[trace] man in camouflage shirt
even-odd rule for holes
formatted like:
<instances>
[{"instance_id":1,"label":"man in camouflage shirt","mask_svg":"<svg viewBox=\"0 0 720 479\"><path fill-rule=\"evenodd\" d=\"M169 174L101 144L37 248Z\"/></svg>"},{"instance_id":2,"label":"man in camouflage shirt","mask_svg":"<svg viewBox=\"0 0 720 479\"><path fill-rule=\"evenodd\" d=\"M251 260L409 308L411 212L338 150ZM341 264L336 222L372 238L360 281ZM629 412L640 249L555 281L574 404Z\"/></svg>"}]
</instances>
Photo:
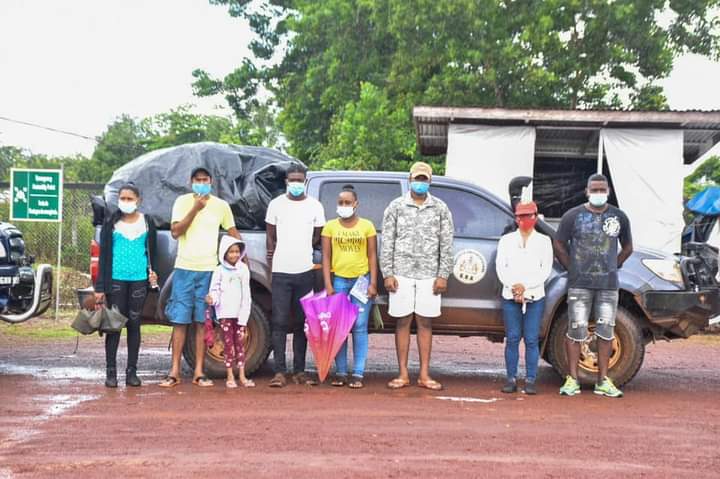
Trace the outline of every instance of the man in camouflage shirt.
<instances>
[{"instance_id":1,"label":"man in camouflage shirt","mask_svg":"<svg viewBox=\"0 0 720 479\"><path fill-rule=\"evenodd\" d=\"M442 385L430 377L429 369L432 341L432 319L441 315L441 294L447 290L447 281L453 267L452 247L454 226L451 213L444 202L428 193L432 175L432 168L426 163L418 162L413 165L410 172L410 192L390 203L384 214L383 227L383 237L380 263L385 287L389 293L389 314L397 319L395 337L399 371L399 376L388 383L390 389L400 389L410 384L409 374L407 369L412 318L416 320L420 367L418 385L432 390L442 390Z\"/></svg>"}]
</instances>

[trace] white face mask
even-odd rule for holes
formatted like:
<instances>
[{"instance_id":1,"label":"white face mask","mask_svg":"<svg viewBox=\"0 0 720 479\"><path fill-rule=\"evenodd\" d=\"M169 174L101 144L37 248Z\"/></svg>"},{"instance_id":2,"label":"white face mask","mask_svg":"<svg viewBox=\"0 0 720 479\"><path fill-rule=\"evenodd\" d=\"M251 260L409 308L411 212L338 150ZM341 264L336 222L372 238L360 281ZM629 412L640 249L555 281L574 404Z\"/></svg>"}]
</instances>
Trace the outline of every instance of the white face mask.
<instances>
[{"instance_id":1,"label":"white face mask","mask_svg":"<svg viewBox=\"0 0 720 479\"><path fill-rule=\"evenodd\" d=\"M589 193L589 201L591 205L598 208L603 206L607 203L608 195L607 193Z\"/></svg>"},{"instance_id":2,"label":"white face mask","mask_svg":"<svg viewBox=\"0 0 720 479\"><path fill-rule=\"evenodd\" d=\"M347 219L353 216L355 212L355 209L351 206L338 206L337 209L337 213L340 218Z\"/></svg>"},{"instance_id":3,"label":"white face mask","mask_svg":"<svg viewBox=\"0 0 720 479\"><path fill-rule=\"evenodd\" d=\"M125 214L130 214L134 213L137 209L137 202L133 201L119 201L118 203L118 207L121 212Z\"/></svg>"}]
</instances>

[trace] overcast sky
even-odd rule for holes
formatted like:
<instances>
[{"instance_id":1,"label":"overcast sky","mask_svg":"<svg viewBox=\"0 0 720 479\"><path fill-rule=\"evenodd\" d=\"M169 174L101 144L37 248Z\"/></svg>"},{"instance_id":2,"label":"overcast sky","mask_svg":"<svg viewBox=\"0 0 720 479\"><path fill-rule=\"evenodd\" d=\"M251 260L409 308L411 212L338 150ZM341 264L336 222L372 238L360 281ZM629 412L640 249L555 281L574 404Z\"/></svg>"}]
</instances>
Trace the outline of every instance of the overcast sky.
<instances>
[{"instance_id":1,"label":"overcast sky","mask_svg":"<svg viewBox=\"0 0 720 479\"><path fill-rule=\"evenodd\" d=\"M203 68L220 77L233 69L247 53L248 31L241 21L230 17L225 8L210 5L207 0L0 0L0 116L44 125L93 137L101 133L113 119L123 113L138 117L153 115L185 103L197 103L199 112L210 112L223 105L222 99L201 100L191 95L192 69ZM677 60L673 73L664 83L671 107L675 109L720 109L720 64L700 57L687 56ZM18 145L39 153L58 154L91 153L95 142L23 126L0 120L0 145Z\"/></svg>"}]
</instances>

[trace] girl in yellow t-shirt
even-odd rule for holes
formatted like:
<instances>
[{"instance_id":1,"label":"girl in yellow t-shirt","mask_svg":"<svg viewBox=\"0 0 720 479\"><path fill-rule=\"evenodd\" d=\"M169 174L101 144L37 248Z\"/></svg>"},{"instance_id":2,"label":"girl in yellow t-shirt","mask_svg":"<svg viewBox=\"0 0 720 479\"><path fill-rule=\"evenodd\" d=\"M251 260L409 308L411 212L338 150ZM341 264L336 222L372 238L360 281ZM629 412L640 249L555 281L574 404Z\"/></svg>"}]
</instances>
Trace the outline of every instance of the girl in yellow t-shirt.
<instances>
[{"instance_id":1,"label":"girl in yellow t-shirt","mask_svg":"<svg viewBox=\"0 0 720 479\"><path fill-rule=\"evenodd\" d=\"M377 294L377 240L375 227L370 221L357 216L358 199L356 191L351 185L345 185L337 198L337 218L327 222L322 231L323 273L325 286L328 295L339 293L350 294L350 300L359 307L359 313L352 330L353 346L353 368L352 377L348 383L347 339L336 356L336 374L331 384L339 387L347 385L352 388L358 389L363 387L363 378L368 351L368 322L373 300ZM351 293L357 282L359 286Z\"/></svg>"}]
</instances>

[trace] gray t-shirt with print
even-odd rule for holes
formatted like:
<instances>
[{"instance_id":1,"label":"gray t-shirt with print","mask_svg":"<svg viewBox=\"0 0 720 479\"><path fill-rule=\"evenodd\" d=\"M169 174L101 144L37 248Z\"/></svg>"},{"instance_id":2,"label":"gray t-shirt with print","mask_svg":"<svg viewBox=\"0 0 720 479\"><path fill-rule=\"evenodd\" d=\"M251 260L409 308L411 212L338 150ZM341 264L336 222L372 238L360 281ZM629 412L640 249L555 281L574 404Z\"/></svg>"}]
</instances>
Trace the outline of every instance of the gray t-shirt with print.
<instances>
[{"instance_id":1,"label":"gray t-shirt with print","mask_svg":"<svg viewBox=\"0 0 720 479\"><path fill-rule=\"evenodd\" d=\"M568 249L570 260L568 282L570 288L603 289L613 290L618 288L617 266L618 248L618 242L623 246L632 243L630 223L626 215L618 208L611 205L602 213L597 213L590 210L584 204L570 210L563 215L555 239L564 243Z\"/></svg>"}]
</instances>

